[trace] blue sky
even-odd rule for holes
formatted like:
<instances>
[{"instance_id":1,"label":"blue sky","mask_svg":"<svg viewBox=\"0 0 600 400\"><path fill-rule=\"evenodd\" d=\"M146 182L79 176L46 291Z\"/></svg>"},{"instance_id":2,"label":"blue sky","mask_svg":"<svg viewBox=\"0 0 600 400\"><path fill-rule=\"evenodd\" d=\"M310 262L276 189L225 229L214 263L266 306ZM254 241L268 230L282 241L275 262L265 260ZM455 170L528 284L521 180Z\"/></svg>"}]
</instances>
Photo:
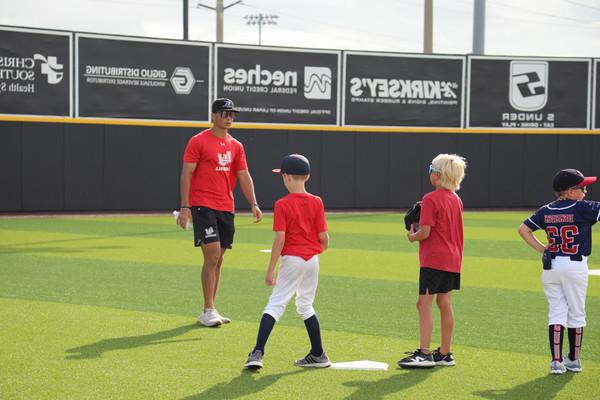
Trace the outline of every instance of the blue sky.
<instances>
[{"instance_id":1,"label":"blue sky","mask_svg":"<svg viewBox=\"0 0 600 400\"><path fill-rule=\"evenodd\" d=\"M421 52L423 47L423 0L245 0L225 11L225 42L233 43L258 44L258 29L256 25L248 25L245 16L260 13L278 15L277 24L263 27L262 45L398 52ZM487 0L486 37L485 45L486 55L503 55L600 57L600 0ZM178 39L182 38L182 0L0 0L0 24L90 32ZM473 0L434 0L434 53L465 54L472 51L472 30ZM189 0L190 40L215 41L215 12L196 6L198 2L213 7L216 0ZM235 0L225 0L225 4L231 4Z\"/></svg>"}]
</instances>

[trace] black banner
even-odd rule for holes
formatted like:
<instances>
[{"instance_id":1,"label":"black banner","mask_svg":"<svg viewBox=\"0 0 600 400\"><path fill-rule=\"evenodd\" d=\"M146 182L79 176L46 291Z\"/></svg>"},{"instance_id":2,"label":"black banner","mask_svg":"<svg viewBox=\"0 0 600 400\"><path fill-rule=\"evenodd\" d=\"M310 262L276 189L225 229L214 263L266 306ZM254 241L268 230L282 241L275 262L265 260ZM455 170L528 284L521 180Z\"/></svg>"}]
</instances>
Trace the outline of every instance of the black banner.
<instances>
[{"instance_id":1,"label":"black banner","mask_svg":"<svg viewBox=\"0 0 600 400\"><path fill-rule=\"evenodd\" d=\"M71 33L65 33L0 27L0 114L71 117L71 107Z\"/></svg>"},{"instance_id":2,"label":"black banner","mask_svg":"<svg viewBox=\"0 0 600 400\"><path fill-rule=\"evenodd\" d=\"M463 82L465 61L463 56L424 56L420 57L404 55L345 52L344 103L343 125L368 126L441 127L462 127Z\"/></svg>"},{"instance_id":3,"label":"black banner","mask_svg":"<svg viewBox=\"0 0 600 400\"><path fill-rule=\"evenodd\" d=\"M469 57L469 93L467 127L539 128L568 128L585 129L589 128L588 120L589 110L590 60L578 59L534 59L494 57Z\"/></svg>"},{"instance_id":4,"label":"black banner","mask_svg":"<svg viewBox=\"0 0 600 400\"><path fill-rule=\"evenodd\" d=\"M592 129L600 129L600 59L596 59L594 62L594 69L595 73L594 78L594 100L593 98L594 128Z\"/></svg>"},{"instance_id":5,"label":"black banner","mask_svg":"<svg viewBox=\"0 0 600 400\"><path fill-rule=\"evenodd\" d=\"M76 34L77 45L78 117L93 117L209 121L209 98L211 54L210 44L108 37Z\"/></svg>"},{"instance_id":6,"label":"black banner","mask_svg":"<svg viewBox=\"0 0 600 400\"><path fill-rule=\"evenodd\" d=\"M270 48L257 48L238 46L216 45L216 96L230 98L241 111L236 120L240 122L309 124L338 125L339 78L338 77L340 53L335 51L317 51Z\"/></svg>"}]
</instances>

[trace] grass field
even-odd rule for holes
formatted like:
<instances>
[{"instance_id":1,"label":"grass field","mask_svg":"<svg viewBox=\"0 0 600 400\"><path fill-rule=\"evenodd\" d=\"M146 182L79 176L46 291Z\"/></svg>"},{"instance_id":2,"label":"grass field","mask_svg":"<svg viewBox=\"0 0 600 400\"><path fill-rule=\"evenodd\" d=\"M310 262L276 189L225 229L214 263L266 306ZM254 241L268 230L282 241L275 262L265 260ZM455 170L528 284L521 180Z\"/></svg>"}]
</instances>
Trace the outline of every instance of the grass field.
<instances>
[{"instance_id":1,"label":"grass field","mask_svg":"<svg viewBox=\"0 0 600 400\"><path fill-rule=\"evenodd\" d=\"M200 279L201 252L192 246L192 233L177 229L171 216L0 218L0 399L327 399L441 398L448 399L600 399L600 276L590 276L587 305L588 319L582 350L583 373L548 376L547 304L541 289L539 257L521 241L515 230L528 213L512 212L466 212L465 217L465 253L461 290L453 294L456 323L453 348L458 366L422 371L397 369L396 361L419 345L416 309L418 270L417 244L408 244L399 214L328 214L332 248L321 256L321 278L315 306L322 324L324 347L334 362L368 359L390 363L389 371L301 370L291 364L310 349L305 330L291 303L267 344L264 368L258 373L243 371L242 365L255 340L258 322L271 290L262 283L269 255L259 251L272 245L271 218L255 226L248 216L238 215L235 248L226 254L217 307L234 322L219 328L202 328L196 322L202 303ZM439 340L439 316L434 309L434 348ZM590 269L600 269L600 254L590 258ZM593 246L600 253L600 240Z\"/></svg>"}]
</instances>

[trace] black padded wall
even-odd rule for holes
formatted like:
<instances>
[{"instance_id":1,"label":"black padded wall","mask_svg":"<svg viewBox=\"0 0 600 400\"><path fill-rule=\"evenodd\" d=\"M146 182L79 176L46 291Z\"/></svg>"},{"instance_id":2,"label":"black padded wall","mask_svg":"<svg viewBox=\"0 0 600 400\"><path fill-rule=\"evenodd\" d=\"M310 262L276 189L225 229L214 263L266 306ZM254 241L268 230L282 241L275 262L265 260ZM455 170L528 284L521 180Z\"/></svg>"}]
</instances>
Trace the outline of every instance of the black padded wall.
<instances>
[{"instance_id":1,"label":"black padded wall","mask_svg":"<svg viewBox=\"0 0 600 400\"><path fill-rule=\"evenodd\" d=\"M80 210L97 210L104 209L104 157L105 127L101 125L65 125L65 169L64 173L65 195L64 209L69 210L73 209Z\"/></svg>"},{"instance_id":2,"label":"black padded wall","mask_svg":"<svg viewBox=\"0 0 600 400\"><path fill-rule=\"evenodd\" d=\"M432 189L426 172L431 159L441 152L459 153L468 159L467 175L460 192L466 208L534 208L553 199L551 184L553 174L560 168L578 168L588 174L600 174L600 162L595 156L600 150L600 137L596 135L407 133L386 133L233 129L232 134L244 144L258 199L263 209L272 209L275 200L286 194L280 178L270 171L278 166L283 155L295 152L306 155L311 161L312 175L307 187L312 193L322 196L328 209L404 209ZM179 206L179 177L185 144L200 129L192 128L17 122L0 122L0 212L120 210L172 210ZM238 188L235 194L237 209L248 209L248 204ZM592 185L588 199L600 199L600 190Z\"/></svg>"},{"instance_id":3,"label":"black padded wall","mask_svg":"<svg viewBox=\"0 0 600 400\"><path fill-rule=\"evenodd\" d=\"M65 180L65 162L64 155L65 151L64 124L40 123L38 124L23 124L22 131L21 165L22 205L22 210L65 210L64 196Z\"/></svg>"},{"instance_id":4,"label":"black padded wall","mask_svg":"<svg viewBox=\"0 0 600 400\"><path fill-rule=\"evenodd\" d=\"M19 211L23 209L22 194L22 144L23 140L22 127L22 123L12 122L0 123L0 211Z\"/></svg>"}]
</instances>

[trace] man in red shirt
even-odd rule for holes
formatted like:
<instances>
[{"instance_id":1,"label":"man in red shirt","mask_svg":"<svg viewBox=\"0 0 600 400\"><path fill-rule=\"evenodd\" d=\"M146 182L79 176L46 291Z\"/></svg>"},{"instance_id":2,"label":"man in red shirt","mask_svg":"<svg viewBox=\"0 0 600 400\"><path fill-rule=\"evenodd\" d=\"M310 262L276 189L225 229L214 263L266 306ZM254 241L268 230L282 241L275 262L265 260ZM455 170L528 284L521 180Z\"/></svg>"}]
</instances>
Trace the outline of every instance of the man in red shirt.
<instances>
[{"instance_id":1,"label":"man in red shirt","mask_svg":"<svg viewBox=\"0 0 600 400\"><path fill-rule=\"evenodd\" d=\"M204 259L202 271L202 282L204 298L204 309L198 321L207 326L215 326L225 323L230 323L230 319L219 314L214 305L224 253L232 247L234 232L234 207L233 190L238 179L245 197L251 205L254 222L259 222L262 218L262 213L257 203L252 179L248 170L243 145L228 133L237 110L230 99L220 98L213 102L211 115L213 123L212 127L197 134L190 139L185 150L180 182L181 207L177 222L184 230L191 219L193 220L195 247L201 247Z\"/></svg>"}]
</instances>

